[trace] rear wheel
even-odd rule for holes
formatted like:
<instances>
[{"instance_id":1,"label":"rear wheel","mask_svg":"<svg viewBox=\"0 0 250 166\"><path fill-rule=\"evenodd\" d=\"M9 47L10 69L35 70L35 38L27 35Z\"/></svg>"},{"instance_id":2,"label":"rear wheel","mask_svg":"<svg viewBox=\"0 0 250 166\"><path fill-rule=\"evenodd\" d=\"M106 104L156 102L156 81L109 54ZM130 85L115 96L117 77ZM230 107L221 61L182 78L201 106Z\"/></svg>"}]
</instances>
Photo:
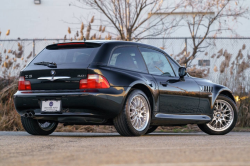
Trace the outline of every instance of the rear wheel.
<instances>
[{"instance_id":1,"label":"rear wheel","mask_svg":"<svg viewBox=\"0 0 250 166\"><path fill-rule=\"evenodd\" d=\"M40 120L33 119L31 118L21 117L21 121L24 128L29 134L34 135L48 135L54 132L58 124L59 123L55 122Z\"/></svg>"},{"instance_id":2,"label":"rear wheel","mask_svg":"<svg viewBox=\"0 0 250 166\"><path fill-rule=\"evenodd\" d=\"M158 127L159 126L150 126L147 132L145 133L148 134L154 132Z\"/></svg>"},{"instance_id":3,"label":"rear wheel","mask_svg":"<svg viewBox=\"0 0 250 166\"><path fill-rule=\"evenodd\" d=\"M148 130L150 123L150 116L151 110L149 102L147 96L140 90L133 90L128 96L123 109L121 113L113 120L114 125L118 133L122 135L123 136L140 136L145 134Z\"/></svg>"},{"instance_id":4,"label":"rear wheel","mask_svg":"<svg viewBox=\"0 0 250 166\"><path fill-rule=\"evenodd\" d=\"M213 112L213 116L212 121L206 124L202 124L198 125L201 130L208 134L213 135L222 135L226 134L232 130L235 126L237 121L237 111L236 104L228 97L220 94L215 102Z\"/></svg>"}]
</instances>

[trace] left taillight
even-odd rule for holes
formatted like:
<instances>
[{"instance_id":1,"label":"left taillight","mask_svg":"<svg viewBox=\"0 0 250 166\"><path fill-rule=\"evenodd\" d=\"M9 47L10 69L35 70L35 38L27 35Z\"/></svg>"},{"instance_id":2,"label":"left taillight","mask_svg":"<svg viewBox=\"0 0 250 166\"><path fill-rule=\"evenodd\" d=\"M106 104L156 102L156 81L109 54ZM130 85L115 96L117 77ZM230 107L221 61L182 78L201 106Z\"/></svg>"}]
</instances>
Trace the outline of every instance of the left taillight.
<instances>
[{"instance_id":1,"label":"left taillight","mask_svg":"<svg viewBox=\"0 0 250 166\"><path fill-rule=\"evenodd\" d=\"M87 79L84 79L80 80L80 87L78 88L83 89L103 89L110 88L109 82L108 81L104 76L96 74L88 74L88 75Z\"/></svg>"},{"instance_id":2,"label":"left taillight","mask_svg":"<svg viewBox=\"0 0 250 166\"><path fill-rule=\"evenodd\" d=\"M30 81L26 81L24 77L25 76L21 76L20 78L19 76L18 90L31 90L31 85Z\"/></svg>"}]
</instances>

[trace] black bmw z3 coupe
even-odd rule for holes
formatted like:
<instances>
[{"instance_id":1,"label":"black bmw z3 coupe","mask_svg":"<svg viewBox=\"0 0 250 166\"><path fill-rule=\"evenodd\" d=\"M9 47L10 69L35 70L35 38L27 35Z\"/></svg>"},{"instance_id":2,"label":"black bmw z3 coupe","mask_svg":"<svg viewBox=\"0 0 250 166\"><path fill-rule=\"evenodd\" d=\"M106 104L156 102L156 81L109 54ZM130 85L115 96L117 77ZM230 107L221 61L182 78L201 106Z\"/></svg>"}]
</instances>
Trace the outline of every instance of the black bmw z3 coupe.
<instances>
[{"instance_id":1,"label":"black bmw z3 coupe","mask_svg":"<svg viewBox=\"0 0 250 166\"><path fill-rule=\"evenodd\" d=\"M181 66L165 52L160 49L149 45L132 42L116 41L87 41L81 42L60 43L49 45L34 58L20 73L18 89L14 96L15 107L17 111L21 116L21 121L24 128L27 132L33 135L49 135L54 131L59 123L66 125L114 125L119 134L126 136L139 136L153 132L159 126L170 126L192 124L197 124L201 130L208 134L215 135L219 135L226 134L234 128L237 120L237 110L235 100L230 90L226 87L216 84L204 79L192 77L186 73L186 68Z\"/></svg>"}]
</instances>

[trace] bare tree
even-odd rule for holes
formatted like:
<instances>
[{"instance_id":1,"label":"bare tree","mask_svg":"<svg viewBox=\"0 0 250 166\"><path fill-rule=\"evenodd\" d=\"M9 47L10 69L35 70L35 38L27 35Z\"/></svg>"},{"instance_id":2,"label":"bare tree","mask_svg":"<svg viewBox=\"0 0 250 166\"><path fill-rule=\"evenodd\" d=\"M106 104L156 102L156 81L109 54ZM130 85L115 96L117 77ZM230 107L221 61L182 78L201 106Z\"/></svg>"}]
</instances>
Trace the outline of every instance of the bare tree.
<instances>
[{"instance_id":1,"label":"bare tree","mask_svg":"<svg viewBox=\"0 0 250 166\"><path fill-rule=\"evenodd\" d=\"M118 36L118 39L123 40L130 41L136 38L151 37L155 37L159 35L167 34L176 27L178 26L179 20L175 19L166 19L172 13L181 7L183 0L178 1L178 3L174 1L152 0L92 0L77 0L80 2L71 3L71 6L75 6L81 8L86 9L86 5L99 12L103 14L106 18L107 27L109 26L116 30L115 35ZM148 21L157 13L157 20L153 20L150 25Z\"/></svg>"},{"instance_id":2,"label":"bare tree","mask_svg":"<svg viewBox=\"0 0 250 166\"><path fill-rule=\"evenodd\" d=\"M244 7L244 0L190 0L186 0L185 5L185 11L189 11L189 13L192 13L192 17L183 17L185 24L188 28L192 39L192 45L193 49L191 53L185 52L185 56L180 59L180 63L187 66L191 65L192 60L196 58L198 52L203 52L205 48L212 44L204 42L209 37L216 38L218 35L228 31L235 34L235 28L231 25L238 22L239 18L248 18L248 7Z\"/></svg>"}]
</instances>

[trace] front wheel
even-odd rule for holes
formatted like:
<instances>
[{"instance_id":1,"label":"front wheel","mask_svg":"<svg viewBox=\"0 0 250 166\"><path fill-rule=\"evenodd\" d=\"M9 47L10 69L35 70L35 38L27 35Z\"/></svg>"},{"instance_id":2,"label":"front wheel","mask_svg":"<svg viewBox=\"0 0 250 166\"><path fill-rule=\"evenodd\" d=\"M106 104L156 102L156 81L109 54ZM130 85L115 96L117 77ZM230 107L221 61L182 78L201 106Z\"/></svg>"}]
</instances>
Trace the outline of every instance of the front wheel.
<instances>
[{"instance_id":1,"label":"front wheel","mask_svg":"<svg viewBox=\"0 0 250 166\"><path fill-rule=\"evenodd\" d=\"M24 128L29 134L34 135L48 135L54 132L57 127L58 123L56 122L40 120L33 119L31 118L21 117L21 121Z\"/></svg>"},{"instance_id":2,"label":"front wheel","mask_svg":"<svg viewBox=\"0 0 250 166\"><path fill-rule=\"evenodd\" d=\"M219 95L215 102L213 110L213 115L212 119L209 123L205 124L201 124L197 126L204 132L211 135L223 135L228 133L235 127L237 120L237 109L236 105L232 99L228 97L223 95Z\"/></svg>"},{"instance_id":3,"label":"front wheel","mask_svg":"<svg viewBox=\"0 0 250 166\"><path fill-rule=\"evenodd\" d=\"M119 115L113 120L114 125L118 133L123 136L140 136L145 134L148 130L150 123L150 116L151 110L149 102L147 96L140 90L133 90L128 96L125 102L124 108L123 109Z\"/></svg>"}]
</instances>

